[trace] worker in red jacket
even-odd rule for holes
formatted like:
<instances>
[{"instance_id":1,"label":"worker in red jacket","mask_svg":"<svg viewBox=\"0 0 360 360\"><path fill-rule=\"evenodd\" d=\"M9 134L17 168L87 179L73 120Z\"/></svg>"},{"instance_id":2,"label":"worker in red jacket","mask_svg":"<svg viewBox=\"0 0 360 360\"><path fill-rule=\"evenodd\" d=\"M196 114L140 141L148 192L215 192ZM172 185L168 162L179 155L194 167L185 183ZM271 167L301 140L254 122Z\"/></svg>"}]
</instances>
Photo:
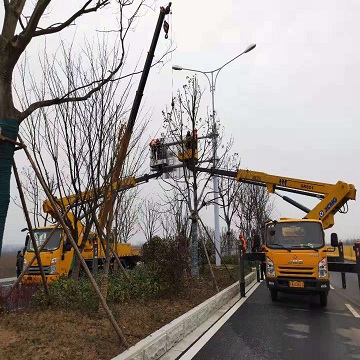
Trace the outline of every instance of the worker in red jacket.
<instances>
[{"instance_id":1,"label":"worker in red jacket","mask_svg":"<svg viewBox=\"0 0 360 360\"><path fill-rule=\"evenodd\" d=\"M152 139L149 145L150 145L151 152L153 159L153 160L157 160L156 155L157 147L157 143L158 139Z\"/></svg>"}]
</instances>

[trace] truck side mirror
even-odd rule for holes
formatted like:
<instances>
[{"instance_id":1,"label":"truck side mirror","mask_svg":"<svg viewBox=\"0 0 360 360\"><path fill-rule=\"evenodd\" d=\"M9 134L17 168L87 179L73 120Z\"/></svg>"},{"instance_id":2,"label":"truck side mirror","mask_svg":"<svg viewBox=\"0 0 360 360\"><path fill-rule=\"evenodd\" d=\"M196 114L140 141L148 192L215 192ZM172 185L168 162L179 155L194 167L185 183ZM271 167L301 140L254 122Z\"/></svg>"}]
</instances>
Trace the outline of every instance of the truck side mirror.
<instances>
[{"instance_id":1,"label":"truck side mirror","mask_svg":"<svg viewBox=\"0 0 360 360\"><path fill-rule=\"evenodd\" d=\"M331 233L331 246L334 247L338 247L339 244L338 239L337 233Z\"/></svg>"},{"instance_id":2,"label":"truck side mirror","mask_svg":"<svg viewBox=\"0 0 360 360\"><path fill-rule=\"evenodd\" d=\"M63 252L67 252L71 250L72 246L70 241L66 240L64 243L63 248Z\"/></svg>"},{"instance_id":3,"label":"truck side mirror","mask_svg":"<svg viewBox=\"0 0 360 360\"><path fill-rule=\"evenodd\" d=\"M27 248L29 243L30 238L29 234L27 234L25 240L25 248Z\"/></svg>"}]
</instances>

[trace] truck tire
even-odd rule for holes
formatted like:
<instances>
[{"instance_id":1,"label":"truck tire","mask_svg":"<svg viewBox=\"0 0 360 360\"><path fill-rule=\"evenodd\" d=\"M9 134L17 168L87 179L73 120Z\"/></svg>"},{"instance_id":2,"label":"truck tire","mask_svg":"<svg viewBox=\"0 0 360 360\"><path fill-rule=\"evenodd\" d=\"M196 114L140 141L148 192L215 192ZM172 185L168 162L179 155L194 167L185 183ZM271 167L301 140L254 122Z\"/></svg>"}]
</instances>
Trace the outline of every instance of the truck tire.
<instances>
[{"instance_id":1,"label":"truck tire","mask_svg":"<svg viewBox=\"0 0 360 360\"><path fill-rule=\"evenodd\" d=\"M278 290L274 289L270 289L271 297L272 301L274 302L278 301Z\"/></svg>"},{"instance_id":2,"label":"truck tire","mask_svg":"<svg viewBox=\"0 0 360 360\"><path fill-rule=\"evenodd\" d=\"M326 307L327 305L327 301L328 293L326 292L320 292L319 295L320 299L320 303L321 307Z\"/></svg>"}]
</instances>

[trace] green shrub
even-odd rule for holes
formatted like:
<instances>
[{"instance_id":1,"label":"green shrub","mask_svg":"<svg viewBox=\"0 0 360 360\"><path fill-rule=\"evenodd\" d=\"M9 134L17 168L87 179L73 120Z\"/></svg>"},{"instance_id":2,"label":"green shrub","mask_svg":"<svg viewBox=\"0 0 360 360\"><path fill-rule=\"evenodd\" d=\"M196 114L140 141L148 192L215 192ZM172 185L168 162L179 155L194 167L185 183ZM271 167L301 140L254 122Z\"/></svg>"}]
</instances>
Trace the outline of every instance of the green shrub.
<instances>
[{"instance_id":1,"label":"green shrub","mask_svg":"<svg viewBox=\"0 0 360 360\"><path fill-rule=\"evenodd\" d=\"M160 281L157 274L151 268L144 265L139 265L134 270L128 271L130 281L123 276L120 272L109 275L109 284L107 298L108 302L119 303L135 299L143 301L150 299L154 299L160 295L165 289L161 287ZM97 311L99 303L98 297L89 280L87 277L80 277L77 283L71 279L64 277L49 285L51 307L66 310L79 310L85 313L91 313ZM32 302L32 306L39 308L44 309L49 305L43 288L33 295ZM98 284L100 279L101 273L96 279Z\"/></svg>"},{"instance_id":2,"label":"green shrub","mask_svg":"<svg viewBox=\"0 0 360 360\"><path fill-rule=\"evenodd\" d=\"M57 281L49 284L50 300L51 307L67 310L79 310L87 313L92 312L97 310L99 302L98 303L98 298L89 280L84 277L80 277L77 283L70 278L62 277ZM46 295L43 288L34 294L32 301L32 305L36 307L45 308L48 304Z\"/></svg>"},{"instance_id":3,"label":"green shrub","mask_svg":"<svg viewBox=\"0 0 360 360\"><path fill-rule=\"evenodd\" d=\"M109 275L109 284L107 298L108 302L118 303L135 299L144 301L150 299L156 299L165 293L170 294L177 294L182 291L185 285L186 275L189 265L189 259L187 247L175 240L155 237L143 246L143 264L128 272L130 281L120 272ZM79 310L86 313L97 312L99 301L96 293L87 277L80 277L77 283L66 277L64 277L49 285L50 297L50 302L52 307L66 310ZM45 308L49 305L44 291L40 290L33 296L32 305L36 307ZM101 277L100 273L96 279L98 284Z\"/></svg>"},{"instance_id":4,"label":"green shrub","mask_svg":"<svg viewBox=\"0 0 360 360\"><path fill-rule=\"evenodd\" d=\"M186 275L189 269L189 256L188 249L182 241L174 239L163 239L159 237L155 237L143 245L142 252L142 257L144 264L150 271L154 273L159 281L160 292L165 292L172 294L177 294L181 292L185 285Z\"/></svg>"},{"instance_id":5,"label":"green shrub","mask_svg":"<svg viewBox=\"0 0 360 360\"><path fill-rule=\"evenodd\" d=\"M130 282L120 273L111 274L109 280L108 300L114 302L121 302L136 298L136 299L141 300L153 299L159 296L161 290L160 281L156 273L148 267L144 265L139 265L129 272L128 273L130 277Z\"/></svg>"}]
</instances>

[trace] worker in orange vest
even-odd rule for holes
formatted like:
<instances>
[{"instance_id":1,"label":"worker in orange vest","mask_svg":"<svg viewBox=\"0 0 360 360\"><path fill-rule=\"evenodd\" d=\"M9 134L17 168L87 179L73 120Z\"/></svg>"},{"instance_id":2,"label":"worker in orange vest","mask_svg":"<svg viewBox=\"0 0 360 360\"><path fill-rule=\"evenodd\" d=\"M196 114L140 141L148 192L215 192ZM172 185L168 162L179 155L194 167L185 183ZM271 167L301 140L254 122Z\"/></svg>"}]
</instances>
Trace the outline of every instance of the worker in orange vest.
<instances>
[{"instance_id":1,"label":"worker in orange vest","mask_svg":"<svg viewBox=\"0 0 360 360\"><path fill-rule=\"evenodd\" d=\"M247 244L245 239L241 233L239 236L239 240L242 245L245 252L246 252L247 248Z\"/></svg>"}]
</instances>

